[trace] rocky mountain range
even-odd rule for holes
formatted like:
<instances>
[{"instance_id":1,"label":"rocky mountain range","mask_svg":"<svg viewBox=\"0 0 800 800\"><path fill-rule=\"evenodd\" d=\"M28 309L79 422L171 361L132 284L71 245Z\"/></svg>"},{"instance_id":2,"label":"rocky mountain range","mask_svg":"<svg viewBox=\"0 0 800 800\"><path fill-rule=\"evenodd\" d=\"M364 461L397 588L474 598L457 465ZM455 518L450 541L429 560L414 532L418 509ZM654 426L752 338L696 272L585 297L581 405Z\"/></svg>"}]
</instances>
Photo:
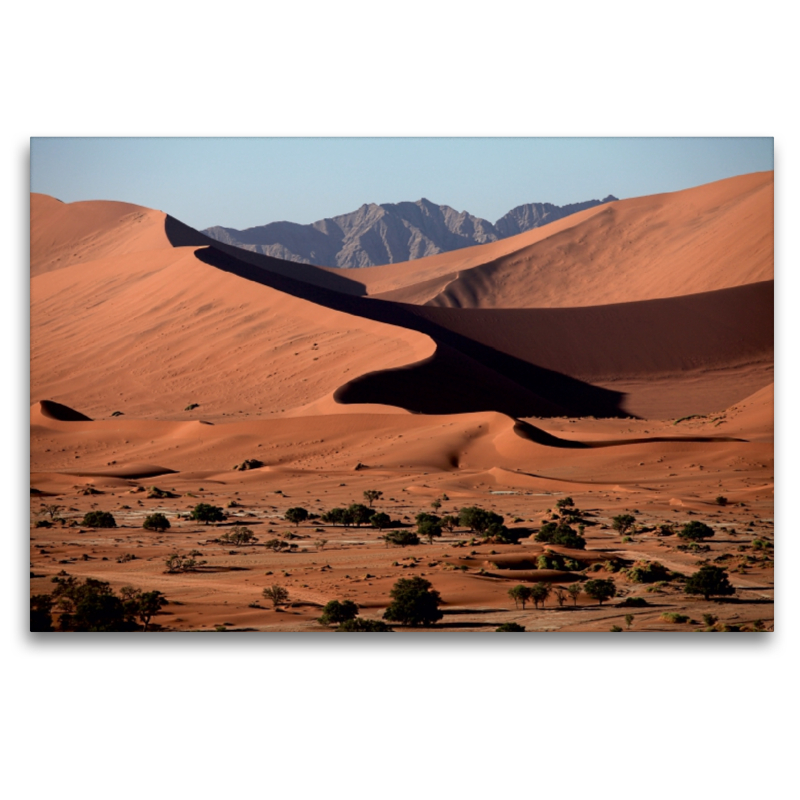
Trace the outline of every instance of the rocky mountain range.
<instances>
[{"instance_id":1,"label":"rocky mountain range","mask_svg":"<svg viewBox=\"0 0 800 800\"><path fill-rule=\"evenodd\" d=\"M393 204L364 204L356 211L305 225L284 221L254 227L244 230L215 226L202 231L208 236L224 243L285 260L330 267L357 268L401 262L506 238L549 223L583 210L619 199L609 194L605 199L558 206L548 203L529 203L514 208L493 224L486 220L422 198L418 201Z\"/></svg>"}]
</instances>

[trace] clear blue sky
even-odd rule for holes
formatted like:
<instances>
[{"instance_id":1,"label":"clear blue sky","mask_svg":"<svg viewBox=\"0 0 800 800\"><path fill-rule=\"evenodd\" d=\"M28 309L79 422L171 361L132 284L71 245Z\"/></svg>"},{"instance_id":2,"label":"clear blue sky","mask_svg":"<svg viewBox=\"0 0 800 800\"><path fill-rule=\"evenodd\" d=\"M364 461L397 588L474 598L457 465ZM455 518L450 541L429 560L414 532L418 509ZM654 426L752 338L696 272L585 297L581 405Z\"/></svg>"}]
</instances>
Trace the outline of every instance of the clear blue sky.
<instances>
[{"instance_id":1,"label":"clear blue sky","mask_svg":"<svg viewBox=\"0 0 800 800\"><path fill-rule=\"evenodd\" d=\"M736 175L773 169L773 142L772 138L180 138L35 138L31 140L31 190L55 196L64 202L98 199L120 200L160 209L199 229L219 224L240 229L279 220L306 223L354 210L364 203L414 201L422 197L494 221L510 209L525 202L551 202L559 205L612 195L623 198L673 191Z\"/></svg>"}]
</instances>

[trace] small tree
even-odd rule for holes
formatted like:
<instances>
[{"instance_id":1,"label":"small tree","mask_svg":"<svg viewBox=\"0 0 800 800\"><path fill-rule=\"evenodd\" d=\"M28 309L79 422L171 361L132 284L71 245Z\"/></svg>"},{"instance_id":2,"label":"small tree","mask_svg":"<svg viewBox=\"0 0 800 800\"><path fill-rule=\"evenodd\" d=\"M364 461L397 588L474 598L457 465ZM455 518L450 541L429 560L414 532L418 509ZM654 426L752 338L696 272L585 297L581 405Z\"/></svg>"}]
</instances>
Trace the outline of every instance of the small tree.
<instances>
[{"instance_id":1,"label":"small tree","mask_svg":"<svg viewBox=\"0 0 800 800\"><path fill-rule=\"evenodd\" d=\"M545 603L551 592L551 589L549 585L543 582L538 582L531 587L531 598L537 608L540 602L542 603L543 608Z\"/></svg>"},{"instance_id":2,"label":"small tree","mask_svg":"<svg viewBox=\"0 0 800 800\"><path fill-rule=\"evenodd\" d=\"M388 514L381 512L371 515L369 522L371 525L381 531L391 524L391 519Z\"/></svg>"},{"instance_id":3,"label":"small tree","mask_svg":"<svg viewBox=\"0 0 800 800\"><path fill-rule=\"evenodd\" d=\"M285 514L285 519L293 523L297 526L302 522L308 519L309 515L308 511L304 508L300 507L294 507L287 510Z\"/></svg>"},{"instance_id":4,"label":"small tree","mask_svg":"<svg viewBox=\"0 0 800 800\"><path fill-rule=\"evenodd\" d=\"M206 524L221 522L225 519L225 514L222 508L205 503L200 503L195 506L190 513L189 518Z\"/></svg>"},{"instance_id":5,"label":"small tree","mask_svg":"<svg viewBox=\"0 0 800 800\"><path fill-rule=\"evenodd\" d=\"M636 521L635 517L629 514L615 516L612 520L612 526L614 530L618 531L621 536L624 536L632 528Z\"/></svg>"},{"instance_id":6,"label":"small tree","mask_svg":"<svg viewBox=\"0 0 800 800\"><path fill-rule=\"evenodd\" d=\"M504 518L498 514L476 506L462 508L459 513L459 523L473 531L483 535L487 532L491 525L495 524L499 526L503 524Z\"/></svg>"},{"instance_id":7,"label":"small tree","mask_svg":"<svg viewBox=\"0 0 800 800\"><path fill-rule=\"evenodd\" d=\"M495 632L525 632L525 627L513 622L508 622L503 624L496 628Z\"/></svg>"},{"instance_id":8,"label":"small tree","mask_svg":"<svg viewBox=\"0 0 800 800\"><path fill-rule=\"evenodd\" d=\"M345 510L341 508L335 508L322 514L321 518L322 522L335 526L344 524Z\"/></svg>"},{"instance_id":9,"label":"small tree","mask_svg":"<svg viewBox=\"0 0 800 800\"><path fill-rule=\"evenodd\" d=\"M442 527L450 533L452 533L458 524L458 518L452 515L445 515L441 521Z\"/></svg>"},{"instance_id":10,"label":"small tree","mask_svg":"<svg viewBox=\"0 0 800 800\"><path fill-rule=\"evenodd\" d=\"M369 508L372 508L374 502L378 500L383 496L383 492L379 490L370 489L363 492L363 496L365 500L369 503Z\"/></svg>"},{"instance_id":11,"label":"small tree","mask_svg":"<svg viewBox=\"0 0 800 800\"><path fill-rule=\"evenodd\" d=\"M705 523L695 520L686 524L679 533L679 537L687 541L694 542L698 542L714 536L714 532L712 528Z\"/></svg>"},{"instance_id":12,"label":"small tree","mask_svg":"<svg viewBox=\"0 0 800 800\"><path fill-rule=\"evenodd\" d=\"M579 583L575 583L565 588L567 592L573 600L574 606L577 606L577 600L579 596L583 589L582 585Z\"/></svg>"},{"instance_id":13,"label":"small tree","mask_svg":"<svg viewBox=\"0 0 800 800\"><path fill-rule=\"evenodd\" d=\"M567 597L567 592L564 587L559 586L555 587L554 591L559 607L563 607Z\"/></svg>"},{"instance_id":14,"label":"small tree","mask_svg":"<svg viewBox=\"0 0 800 800\"><path fill-rule=\"evenodd\" d=\"M418 531L419 535L428 539L429 544L432 544L433 538L439 538L442 534L442 527L440 521L431 519L424 519L418 523Z\"/></svg>"},{"instance_id":15,"label":"small tree","mask_svg":"<svg viewBox=\"0 0 800 800\"><path fill-rule=\"evenodd\" d=\"M48 594L30 596L30 632L52 632L54 629L52 623L51 613L53 604L53 598Z\"/></svg>"},{"instance_id":16,"label":"small tree","mask_svg":"<svg viewBox=\"0 0 800 800\"><path fill-rule=\"evenodd\" d=\"M534 540L538 542L557 544L567 547L577 549L585 549L586 543L585 538L574 530L567 522L562 521L557 524L554 522L548 522L542 525Z\"/></svg>"},{"instance_id":17,"label":"small tree","mask_svg":"<svg viewBox=\"0 0 800 800\"><path fill-rule=\"evenodd\" d=\"M393 632L392 628L387 625L383 622L379 620L370 620L359 617L343 621L336 629L336 632Z\"/></svg>"},{"instance_id":18,"label":"small tree","mask_svg":"<svg viewBox=\"0 0 800 800\"><path fill-rule=\"evenodd\" d=\"M515 607L519 608L519 603L523 604L521 609L525 610L525 605L531 598L531 588L520 584L509 589L508 593L515 603Z\"/></svg>"},{"instance_id":19,"label":"small tree","mask_svg":"<svg viewBox=\"0 0 800 800\"><path fill-rule=\"evenodd\" d=\"M616 587L614 581L610 579L593 579L588 581L584 584L583 588L587 595L593 599L597 600L600 605L606 600L610 599L616 595Z\"/></svg>"},{"instance_id":20,"label":"small tree","mask_svg":"<svg viewBox=\"0 0 800 800\"><path fill-rule=\"evenodd\" d=\"M279 585L273 585L263 589L262 594L264 598L271 601L275 610L278 610L279 606L288 604L289 596L288 590L284 587Z\"/></svg>"},{"instance_id":21,"label":"small tree","mask_svg":"<svg viewBox=\"0 0 800 800\"><path fill-rule=\"evenodd\" d=\"M143 631L147 632L151 618L158 613L167 602L165 596L159 591L144 592L131 586L125 586L119 591L127 612L139 620L143 626Z\"/></svg>"},{"instance_id":22,"label":"small tree","mask_svg":"<svg viewBox=\"0 0 800 800\"><path fill-rule=\"evenodd\" d=\"M441 598L438 592L433 590L430 582L418 576L410 579L399 579L395 584L390 593L393 601L387 608L383 616L385 620L415 627L421 625L426 627L434 624L443 617L443 613L438 608Z\"/></svg>"},{"instance_id":23,"label":"small tree","mask_svg":"<svg viewBox=\"0 0 800 800\"><path fill-rule=\"evenodd\" d=\"M163 532L171 527L170 523L166 516L162 513L154 513L146 517L143 523L143 528L147 530L153 530Z\"/></svg>"},{"instance_id":24,"label":"small tree","mask_svg":"<svg viewBox=\"0 0 800 800\"><path fill-rule=\"evenodd\" d=\"M728 503L728 498L724 496L721 495L716 497L715 501L718 505L722 506L726 506Z\"/></svg>"},{"instance_id":25,"label":"small tree","mask_svg":"<svg viewBox=\"0 0 800 800\"><path fill-rule=\"evenodd\" d=\"M442 504L441 499L437 498L432 501L430 505L433 509L435 513L441 508Z\"/></svg>"},{"instance_id":26,"label":"small tree","mask_svg":"<svg viewBox=\"0 0 800 800\"><path fill-rule=\"evenodd\" d=\"M717 566L706 565L688 578L684 589L685 593L693 595L702 595L706 601L712 596L727 596L735 594L735 588L730 584L727 572Z\"/></svg>"},{"instance_id":27,"label":"small tree","mask_svg":"<svg viewBox=\"0 0 800 800\"><path fill-rule=\"evenodd\" d=\"M362 504L353 504L348 507L347 511L353 524L359 527L363 524L367 524L374 513L367 507Z\"/></svg>"},{"instance_id":28,"label":"small tree","mask_svg":"<svg viewBox=\"0 0 800 800\"><path fill-rule=\"evenodd\" d=\"M562 515L570 513L574 505L573 499L570 497L560 498L556 503L556 507Z\"/></svg>"},{"instance_id":29,"label":"small tree","mask_svg":"<svg viewBox=\"0 0 800 800\"><path fill-rule=\"evenodd\" d=\"M250 544L254 544L259 540L254 535L252 530L243 526L234 526L231 530L220 537L220 541L231 544L235 546L240 546Z\"/></svg>"},{"instance_id":30,"label":"small tree","mask_svg":"<svg viewBox=\"0 0 800 800\"><path fill-rule=\"evenodd\" d=\"M357 616L359 610L357 604L350 600L339 601L333 600L326 604L321 615L317 620L323 625L340 624Z\"/></svg>"},{"instance_id":31,"label":"small tree","mask_svg":"<svg viewBox=\"0 0 800 800\"><path fill-rule=\"evenodd\" d=\"M81 524L87 527L96 528L116 528L116 522L113 516L110 512L96 511L92 511L85 514Z\"/></svg>"},{"instance_id":32,"label":"small tree","mask_svg":"<svg viewBox=\"0 0 800 800\"><path fill-rule=\"evenodd\" d=\"M634 620L634 619L633 615L629 613L625 615L625 621L627 629L630 630L632 624Z\"/></svg>"}]
</instances>

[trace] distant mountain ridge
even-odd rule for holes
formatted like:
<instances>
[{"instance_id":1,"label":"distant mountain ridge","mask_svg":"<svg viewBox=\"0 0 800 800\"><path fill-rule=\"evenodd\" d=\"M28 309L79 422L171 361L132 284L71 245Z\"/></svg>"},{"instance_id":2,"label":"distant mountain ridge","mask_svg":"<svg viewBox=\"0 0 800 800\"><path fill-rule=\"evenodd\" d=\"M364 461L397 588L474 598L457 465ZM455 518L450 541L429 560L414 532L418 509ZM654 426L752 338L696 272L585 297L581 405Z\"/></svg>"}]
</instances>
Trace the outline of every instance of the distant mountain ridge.
<instances>
[{"instance_id":1,"label":"distant mountain ridge","mask_svg":"<svg viewBox=\"0 0 800 800\"><path fill-rule=\"evenodd\" d=\"M486 220L422 198L418 201L393 204L364 204L356 211L304 225L283 221L242 230L215 226L202 231L207 236L227 244L285 260L328 267L359 268L406 261L503 239L544 225L583 210L618 199L611 194L602 200L593 200L562 206L546 203L529 203L514 208L493 224Z\"/></svg>"}]
</instances>

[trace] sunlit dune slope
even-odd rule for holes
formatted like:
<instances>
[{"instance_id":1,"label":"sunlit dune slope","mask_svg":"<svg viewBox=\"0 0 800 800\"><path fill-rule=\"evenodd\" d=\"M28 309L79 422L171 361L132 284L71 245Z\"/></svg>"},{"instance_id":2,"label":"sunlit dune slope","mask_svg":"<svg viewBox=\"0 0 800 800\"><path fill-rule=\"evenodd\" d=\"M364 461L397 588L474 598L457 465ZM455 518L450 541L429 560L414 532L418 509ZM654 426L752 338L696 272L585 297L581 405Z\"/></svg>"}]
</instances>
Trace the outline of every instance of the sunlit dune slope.
<instances>
[{"instance_id":1,"label":"sunlit dune slope","mask_svg":"<svg viewBox=\"0 0 800 800\"><path fill-rule=\"evenodd\" d=\"M773 171L735 177L679 192L622 200L599 206L535 230L500 242L400 264L358 270L358 279L367 286L369 295L409 303L474 308L568 307L619 303L704 292L773 279Z\"/></svg>"},{"instance_id":2,"label":"sunlit dune slope","mask_svg":"<svg viewBox=\"0 0 800 800\"><path fill-rule=\"evenodd\" d=\"M431 355L435 345L422 334L333 310L246 280L198 261L194 248L168 248L84 262L31 279L31 400L51 399L82 409L92 417L107 417L115 411L141 416L178 417L189 403L199 403L205 416L241 413L284 413L330 395L351 376L417 361Z\"/></svg>"},{"instance_id":3,"label":"sunlit dune slope","mask_svg":"<svg viewBox=\"0 0 800 800\"><path fill-rule=\"evenodd\" d=\"M31 277L91 260L142 251L171 247L165 231L166 213L127 203L108 201L89 201L66 204L50 196L32 193L30 197L31 230L30 259Z\"/></svg>"}]
</instances>

